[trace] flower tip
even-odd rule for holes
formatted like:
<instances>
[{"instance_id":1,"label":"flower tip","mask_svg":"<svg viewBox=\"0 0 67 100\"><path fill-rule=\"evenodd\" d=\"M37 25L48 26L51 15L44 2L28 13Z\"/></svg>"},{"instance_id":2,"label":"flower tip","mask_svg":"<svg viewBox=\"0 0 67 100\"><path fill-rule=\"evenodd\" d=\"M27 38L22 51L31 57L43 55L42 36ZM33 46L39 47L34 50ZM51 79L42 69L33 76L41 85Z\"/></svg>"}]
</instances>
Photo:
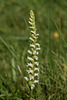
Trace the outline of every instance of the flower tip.
<instances>
[{"instance_id":1,"label":"flower tip","mask_svg":"<svg viewBox=\"0 0 67 100\"><path fill-rule=\"evenodd\" d=\"M30 12L33 12L33 10L30 10Z\"/></svg>"}]
</instances>

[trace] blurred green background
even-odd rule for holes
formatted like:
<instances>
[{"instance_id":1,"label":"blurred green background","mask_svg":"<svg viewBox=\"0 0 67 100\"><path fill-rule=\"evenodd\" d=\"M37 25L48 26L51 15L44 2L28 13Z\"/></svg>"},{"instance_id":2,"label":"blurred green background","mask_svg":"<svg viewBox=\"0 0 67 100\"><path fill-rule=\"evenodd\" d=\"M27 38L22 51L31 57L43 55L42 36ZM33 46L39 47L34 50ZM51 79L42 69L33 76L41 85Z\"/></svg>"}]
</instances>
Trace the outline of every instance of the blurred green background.
<instances>
[{"instance_id":1,"label":"blurred green background","mask_svg":"<svg viewBox=\"0 0 67 100\"><path fill-rule=\"evenodd\" d=\"M52 46L53 50L55 50L57 53L58 48L58 44L59 44L58 40L55 36L54 38L54 32L58 32L58 31L52 20L52 18L54 19L57 25L62 32L62 34L66 41L67 41L67 10L67 5L66 0L0 0L0 36L7 44L7 45L15 54L17 56L20 58L22 57L24 50L26 50L28 48L28 44L29 30L28 21L29 15L29 11L32 9L35 13L36 19L37 31L40 35L39 39L42 49L42 51L41 51L43 55L42 59L43 57L44 59L46 51L46 47L48 44L48 34L50 31L50 36L52 44L53 42ZM9 50L8 49L0 39L0 68L1 68L5 67L7 70L7 67L10 67L10 64L12 56ZM65 47L63 41L62 44L62 49L67 50ZM63 53L67 54L64 52L63 52Z\"/></svg>"},{"instance_id":2,"label":"blurred green background","mask_svg":"<svg viewBox=\"0 0 67 100\"><path fill-rule=\"evenodd\" d=\"M61 55L65 58L63 59L67 59L67 44L66 46L67 40L67 1L65 0L0 0L0 74L4 76L5 75L11 77L11 72L12 74L11 68L12 70L12 58L15 58L15 63L21 66L22 71L24 69L23 66L25 67L26 65L26 61L27 51L29 47L29 35L30 33L28 21L29 19L29 14L30 10L33 10L35 14L36 19L37 33L41 34L40 35L39 38L39 42L41 45L40 58L39 58L41 63L44 63L50 62L46 60L53 59L51 54L49 53L54 52L59 56ZM61 39L60 36L60 32L61 32ZM54 65L54 62L51 64ZM61 99L56 99L59 100ZM63 98L62 100L64 100Z\"/></svg>"}]
</instances>

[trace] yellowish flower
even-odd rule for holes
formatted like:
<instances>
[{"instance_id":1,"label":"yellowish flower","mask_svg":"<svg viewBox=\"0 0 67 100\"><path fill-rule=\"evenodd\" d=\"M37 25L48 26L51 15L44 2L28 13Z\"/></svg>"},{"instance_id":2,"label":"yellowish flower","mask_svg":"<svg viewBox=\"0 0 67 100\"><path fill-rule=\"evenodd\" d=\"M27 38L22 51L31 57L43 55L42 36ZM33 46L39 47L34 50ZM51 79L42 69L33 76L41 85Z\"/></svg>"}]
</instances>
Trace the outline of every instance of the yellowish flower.
<instances>
[{"instance_id":1,"label":"yellowish flower","mask_svg":"<svg viewBox=\"0 0 67 100\"><path fill-rule=\"evenodd\" d=\"M54 32L54 37L57 38L59 37L59 33L58 32Z\"/></svg>"},{"instance_id":2,"label":"yellowish flower","mask_svg":"<svg viewBox=\"0 0 67 100\"><path fill-rule=\"evenodd\" d=\"M17 2L15 1L17 0L12 0L13 3Z\"/></svg>"},{"instance_id":3,"label":"yellowish flower","mask_svg":"<svg viewBox=\"0 0 67 100\"><path fill-rule=\"evenodd\" d=\"M7 6L4 4L2 4L1 7L4 8Z\"/></svg>"}]
</instances>

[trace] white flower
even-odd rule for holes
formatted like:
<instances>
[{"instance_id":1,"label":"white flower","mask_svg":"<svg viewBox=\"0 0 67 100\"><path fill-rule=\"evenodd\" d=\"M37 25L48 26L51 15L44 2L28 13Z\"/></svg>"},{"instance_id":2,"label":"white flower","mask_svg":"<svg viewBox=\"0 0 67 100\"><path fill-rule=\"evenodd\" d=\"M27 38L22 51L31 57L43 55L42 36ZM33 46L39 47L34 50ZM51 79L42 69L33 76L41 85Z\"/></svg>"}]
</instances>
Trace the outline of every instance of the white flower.
<instances>
[{"instance_id":1,"label":"white flower","mask_svg":"<svg viewBox=\"0 0 67 100\"><path fill-rule=\"evenodd\" d=\"M36 46L40 47L40 44L38 43L36 43Z\"/></svg>"},{"instance_id":2,"label":"white flower","mask_svg":"<svg viewBox=\"0 0 67 100\"><path fill-rule=\"evenodd\" d=\"M34 71L30 69L29 72L30 73L32 73L33 75Z\"/></svg>"},{"instance_id":3,"label":"white flower","mask_svg":"<svg viewBox=\"0 0 67 100\"><path fill-rule=\"evenodd\" d=\"M34 76L30 76L30 78L29 76L30 80L34 80Z\"/></svg>"},{"instance_id":4,"label":"white flower","mask_svg":"<svg viewBox=\"0 0 67 100\"><path fill-rule=\"evenodd\" d=\"M32 73L33 75L33 70L29 69L31 70L27 70L27 69L25 70L29 73L28 74Z\"/></svg>"},{"instance_id":5,"label":"white flower","mask_svg":"<svg viewBox=\"0 0 67 100\"><path fill-rule=\"evenodd\" d=\"M26 70L28 73L29 75L29 70L26 69Z\"/></svg>"},{"instance_id":6,"label":"white flower","mask_svg":"<svg viewBox=\"0 0 67 100\"><path fill-rule=\"evenodd\" d=\"M30 37L29 39L33 41L34 43L34 39Z\"/></svg>"},{"instance_id":7,"label":"white flower","mask_svg":"<svg viewBox=\"0 0 67 100\"><path fill-rule=\"evenodd\" d=\"M39 80L34 80L34 83L39 83Z\"/></svg>"},{"instance_id":8,"label":"white flower","mask_svg":"<svg viewBox=\"0 0 67 100\"><path fill-rule=\"evenodd\" d=\"M29 21L29 24L34 25L34 21L33 23Z\"/></svg>"},{"instance_id":9,"label":"white flower","mask_svg":"<svg viewBox=\"0 0 67 100\"><path fill-rule=\"evenodd\" d=\"M35 66L36 64L38 67L39 63L40 62L35 62Z\"/></svg>"},{"instance_id":10,"label":"white flower","mask_svg":"<svg viewBox=\"0 0 67 100\"><path fill-rule=\"evenodd\" d=\"M36 50L40 50L42 48L36 48Z\"/></svg>"},{"instance_id":11,"label":"white flower","mask_svg":"<svg viewBox=\"0 0 67 100\"><path fill-rule=\"evenodd\" d=\"M37 52L37 56L39 53L40 52Z\"/></svg>"},{"instance_id":12,"label":"white flower","mask_svg":"<svg viewBox=\"0 0 67 100\"><path fill-rule=\"evenodd\" d=\"M36 51L33 51L33 54L36 54Z\"/></svg>"},{"instance_id":13,"label":"white flower","mask_svg":"<svg viewBox=\"0 0 67 100\"><path fill-rule=\"evenodd\" d=\"M30 48L31 47L35 48L35 45L34 44L30 44Z\"/></svg>"},{"instance_id":14,"label":"white flower","mask_svg":"<svg viewBox=\"0 0 67 100\"><path fill-rule=\"evenodd\" d=\"M30 26L31 29L35 29L35 27L34 26Z\"/></svg>"},{"instance_id":15,"label":"white flower","mask_svg":"<svg viewBox=\"0 0 67 100\"><path fill-rule=\"evenodd\" d=\"M34 68L34 71L39 71L39 68Z\"/></svg>"},{"instance_id":16,"label":"white flower","mask_svg":"<svg viewBox=\"0 0 67 100\"><path fill-rule=\"evenodd\" d=\"M35 86L33 83L31 86L31 91Z\"/></svg>"},{"instance_id":17,"label":"white flower","mask_svg":"<svg viewBox=\"0 0 67 100\"><path fill-rule=\"evenodd\" d=\"M38 60L38 57L36 56L34 56L35 60Z\"/></svg>"},{"instance_id":18,"label":"white flower","mask_svg":"<svg viewBox=\"0 0 67 100\"><path fill-rule=\"evenodd\" d=\"M33 19L29 18L30 21L33 21Z\"/></svg>"},{"instance_id":19,"label":"white flower","mask_svg":"<svg viewBox=\"0 0 67 100\"><path fill-rule=\"evenodd\" d=\"M39 37L36 37L33 33L32 36L35 40L36 39Z\"/></svg>"},{"instance_id":20,"label":"white flower","mask_svg":"<svg viewBox=\"0 0 67 100\"><path fill-rule=\"evenodd\" d=\"M39 36L39 34L36 34L36 36Z\"/></svg>"},{"instance_id":21,"label":"white flower","mask_svg":"<svg viewBox=\"0 0 67 100\"><path fill-rule=\"evenodd\" d=\"M33 68L33 64L32 63L28 63L27 67L28 66L29 66Z\"/></svg>"},{"instance_id":22,"label":"white flower","mask_svg":"<svg viewBox=\"0 0 67 100\"><path fill-rule=\"evenodd\" d=\"M39 52L33 51L33 55L37 54L38 56Z\"/></svg>"},{"instance_id":23,"label":"white flower","mask_svg":"<svg viewBox=\"0 0 67 100\"><path fill-rule=\"evenodd\" d=\"M27 77L23 77L26 78L24 79L28 81L29 79Z\"/></svg>"},{"instance_id":24,"label":"white flower","mask_svg":"<svg viewBox=\"0 0 67 100\"><path fill-rule=\"evenodd\" d=\"M32 53L29 49L28 52L29 54L33 54Z\"/></svg>"},{"instance_id":25,"label":"white flower","mask_svg":"<svg viewBox=\"0 0 67 100\"><path fill-rule=\"evenodd\" d=\"M32 61L34 60L30 57L26 57L31 61Z\"/></svg>"},{"instance_id":26,"label":"white flower","mask_svg":"<svg viewBox=\"0 0 67 100\"><path fill-rule=\"evenodd\" d=\"M31 33L35 34L35 31L31 31Z\"/></svg>"},{"instance_id":27,"label":"white flower","mask_svg":"<svg viewBox=\"0 0 67 100\"><path fill-rule=\"evenodd\" d=\"M35 73L34 76L39 76L39 73Z\"/></svg>"}]
</instances>

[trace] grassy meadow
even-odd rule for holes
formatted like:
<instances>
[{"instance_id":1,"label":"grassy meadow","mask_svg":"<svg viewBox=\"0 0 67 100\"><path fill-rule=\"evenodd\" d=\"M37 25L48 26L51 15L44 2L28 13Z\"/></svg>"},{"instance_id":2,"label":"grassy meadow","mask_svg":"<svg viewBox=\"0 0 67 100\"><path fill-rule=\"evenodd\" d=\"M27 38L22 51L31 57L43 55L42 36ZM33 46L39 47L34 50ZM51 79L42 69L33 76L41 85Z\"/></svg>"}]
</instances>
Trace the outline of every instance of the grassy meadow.
<instances>
[{"instance_id":1,"label":"grassy meadow","mask_svg":"<svg viewBox=\"0 0 67 100\"><path fill-rule=\"evenodd\" d=\"M35 90L33 92L33 99L31 99L32 100L67 100L67 1L65 0L0 0L0 100L30 100L30 98L30 94L29 87L27 83L24 78L24 77L26 74L27 55L28 55L27 51L29 48L30 41L29 38L30 34L29 23L28 24L29 18L29 14L30 10L33 10L35 14L36 20L37 33L41 34L39 36L38 42L40 43L41 49L39 55L39 64L40 62L39 69L40 67L39 76L39 87Z\"/></svg>"}]
</instances>

